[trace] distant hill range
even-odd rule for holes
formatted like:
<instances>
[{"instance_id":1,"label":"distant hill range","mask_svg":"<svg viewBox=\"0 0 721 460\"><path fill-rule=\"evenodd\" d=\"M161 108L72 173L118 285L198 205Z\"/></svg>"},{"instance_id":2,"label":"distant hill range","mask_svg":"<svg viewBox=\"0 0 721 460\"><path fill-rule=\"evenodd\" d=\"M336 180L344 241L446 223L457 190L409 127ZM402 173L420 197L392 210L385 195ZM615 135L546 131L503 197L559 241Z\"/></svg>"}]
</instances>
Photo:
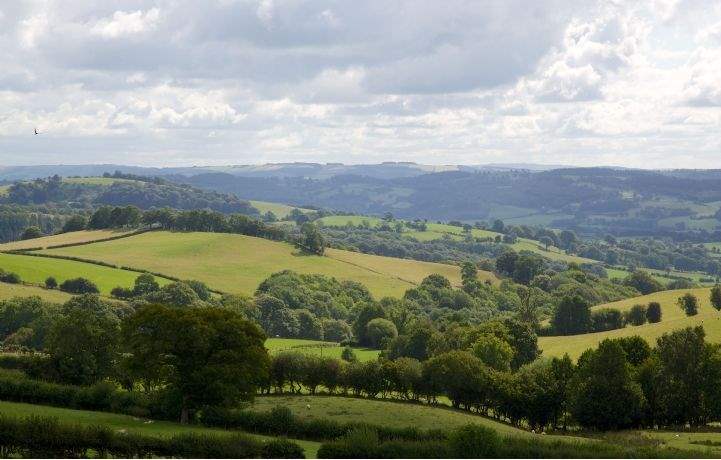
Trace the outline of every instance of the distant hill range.
<instances>
[{"instance_id":1,"label":"distant hill range","mask_svg":"<svg viewBox=\"0 0 721 460\"><path fill-rule=\"evenodd\" d=\"M721 235L721 170L643 170L605 167L587 168L516 164L434 166L411 163L385 163L369 165L298 163L259 165L153 168L111 165L20 166L0 168L0 180L28 179L56 174L64 176L96 176L117 170L138 175L161 176L168 180L218 192L233 194L239 198L325 208L360 214L381 215L386 212L408 219L451 220L471 221L501 219L508 223L547 226L572 229L587 235L613 234L623 236L679 236L704 242Z\"/></svg>"}]
</instances>

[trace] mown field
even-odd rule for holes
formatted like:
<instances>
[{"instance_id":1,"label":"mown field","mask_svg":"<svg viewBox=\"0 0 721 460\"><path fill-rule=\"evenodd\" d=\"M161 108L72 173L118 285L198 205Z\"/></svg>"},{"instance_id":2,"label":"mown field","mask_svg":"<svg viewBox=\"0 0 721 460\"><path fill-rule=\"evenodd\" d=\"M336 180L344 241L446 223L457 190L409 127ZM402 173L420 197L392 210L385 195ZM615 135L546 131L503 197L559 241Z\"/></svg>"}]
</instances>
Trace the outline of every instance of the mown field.
<instances>
[{"instance_id":1,"label":"mown field","mask_svg":"<svg viewBox=\"0 0 721 460\"><path fill-rule=\"evenodd\" d=\"M114 430L123 430L156 437L167 437L178 434L191 433L201 434L224 435L233 433L233 431L189 425L183 425L176 423L164 421L151 420L139 417L103 412L69 409L30 404L0 401L0 413L9 416L24 417L32 415L55 417L65 422L86 425L100 425L108 427ZM302 446L308 458L314 458L321 443L302 440L292 440ZM248 435L259 439L272 439L272 437L247 433Z\"/></svg>"},{"instance_id":2,"label":"mown field","mask_svg":"<svg viewBox=\"0 0 721 460\"><path fill-rule=\"evenodd\" d=\"M0 253L0 268L10 272L16 273L21 277L22 281L41 285L50 276L55 277L59 284L68 279L83 277L93 281L98 287L102 294L108 295L115 286L131 287L139 274L136 272L75 261L43 257L24 255ZM169 283L167 279L155 277L159 284L163 285Z\"/></svg>"},{"instance_id":3,"label":"mown field","mask_svg":"<svg viewBox=\"0 0 721 460\"><path fill-rule=\"evenodd\" d=\"M284 351L295 351L307 354L340 359L344 348L335 342L330 342L299 339L277 338L268 338L265 343L265 346L272 355ZM368 361L377 359L381 351L367 348L353 348L355 355L359 361Z\"/></svg>"},{"instance_id":4,"label":"mown field","mask_svg":"<svg viewBox=\"0 0 721 460\"><path fill-rule=\"evenodd\" d=\"M52 290L39 287L20 284L11 284L0 282L0 300L10 299L16 297L24 297L37 296L47 301L57 303L63 303L73 296L69 294L55 289Z\"/></svg>"},{"instance_id":5,"label":"mown field","mask_svg":"<svg viewBox=\"0 0 721 460\"><path fill-rule=\"evenodd\" d=\"M221 291L253 294L259 283L273 273L287 269L303 273L316 273L359 282L367 286L376 297L391 296L402 296L405 291L427 275L439 272L446 275L456 284L460 283L460 268L455 266L367 255L348 251L328 250L328 256L305 255L290 244L241 235L197 232L150 232L116 240L66 248L53 249L40 251L47 254L74 256L157 272L183 279L197 279L205 282L210 286Z\"/></svg>"},{"instance_id":6,"label":"mown field","mask_svg":"<svg viewBox=\"0 0 721 460\"><path fill-rule=\"evenodd\" d=\"M46 248L52 246L71 244L84 243L123 235L132 232L127 230L114 230L104 229L102 230L92 230L69 232L32 239L16 241L0 244L0 251L4 251L35 248Z\"/></svg>"},{"instance_id":7,"label":"mown field","mask_svg":"<svg viewBox=\"0 0 721 460\"><path fill-rule=\"evenodd\" d=\"M706 331L707 341L721 343L721 314L710 305L709 296L710 288L696 288L698 289L665 291L597 306L593 310L604 308L615 308L625 312L636 304L647 304L652 301L660 302L662 311L662 321L654 324L645 324L641 326L628 326L624 328L610 331L569 336L539 337L539 346L543 351L543 356L561 356L566 352L575 360L586 349L596 347L603 339L610 338L626 337L636 335L640 336L647 340L653 346L657 338L663 334L687 327L702 325ZM676 300L687 292L692 292L699 300L699 313L695 316L687 317L682 309L676 305Z\"/></svg>"}]
</instances>

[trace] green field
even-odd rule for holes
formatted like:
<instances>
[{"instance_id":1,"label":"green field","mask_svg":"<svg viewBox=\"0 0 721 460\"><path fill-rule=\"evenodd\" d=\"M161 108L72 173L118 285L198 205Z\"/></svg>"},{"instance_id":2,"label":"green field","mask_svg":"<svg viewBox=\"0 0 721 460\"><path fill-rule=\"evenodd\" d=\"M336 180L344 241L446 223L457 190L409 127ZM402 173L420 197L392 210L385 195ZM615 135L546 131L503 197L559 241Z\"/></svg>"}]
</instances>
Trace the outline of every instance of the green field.
<instances>
[{"instance_id":1,"label":"green field","mask_svg":"<svg viewBox=\"0 0 721 460\"><path fill-rule=\"evenodd\" d=\"M335 342L329 342L299 339L275 338L270 338L265 341L265 346L272 355L284 351L293 351L325 357L340 358L344 348ZM353 348L355 355L359 361L369 361L377 359L381 351L365 348Z\"/></svg>"},{"instance_id":2,"label":"green field","mask_svg":"<svg viewBox=\"0 0 721 460\"><path fill-rule=\"evenodd\" d=\"M376 217L372 217L353 215L335 215L331 216L327 216L319 219L316 222L320 223L325 226L334 227L340 227L345 226L349 223L355 226L361 225L365 220L372 228L379 225L384 221L381 219Z\"/></svg>"},{"instance_id":3,"label":"green field","mask_svg":"<svg viewBox=\"0 0 721 460\"><path fill-rule=\"evenodd\" d=\"M43 284L46 279L51 276L56 278L59 283L72 278L83 277L95 282L102 294L109 294L112 289L117 286L132 287L139 273L131 271L75 261L23 255L0 253L0 268L7 271L16 273L21 277L22 281L37 284ZM163 285L171 282L166 279L155 277L159 284Z\"/></svg>"},{"instance_id":4,"label":"green field","mask_svg":"<svg viewBox=\"0 0 721 460\"><path fill-rule=\"evenodd\" d=\"M133 230L111 230L105 229L103 230L91 230L62 233L33 239L16 241L0 244L0 251L5 251L35 248L45 248L53 246L69 244L84 243L123 235L131 232Z\"/></svg>"},{"instance_id":5,"label":"green field","mask_svg":"<svg viewBox=\"0 0 721 460\"><path fill-rule=\"evenodd\" d=\"M61 180L65 183L74 184L91 185L104 186L108 186L118 182L127 183L137 183L141 181L130 179L119 178L105 177L66 177Z\"/></svg>"},{"instance_id":6,"label":"green field","mask_svg":"<svg viewBox=\"0 0 721 460\"><path fill-rule=\"evenodd\" d=\"M300 211L305 213L312 212L312 210L297 207L278 203L251 200L248 202L262 214L271 211L278 219L282 220L286 218L293 209L299 209Z\"/></svg>"},{"instance_id":7,"label":"green field","mask_svg":"<svg viewBox=\"0 0 721 460\"><path fill-rule=\"evenodd\" d=\"M0 413L8 416L25 417L30 415L56 417L61 420L68 423L77 423L83 425L100 425L108 427L114 430L123 430L148 436L161 437L167 437L178 434L188 433L221 435L234 433L233 431L174 423L165 421L159 421L119 414L93 411L77 410L30 404L0 401ZM302 440L292 440L305 449L307 457L314 458L321 443ZM259 439L273 439L272 437L247 433L248 435Z\"/></svg>"},{"instance_id":8,"label":"green field","mask_svg":"<svg viewBox=\"0 0 721 460\"><path fill-rule=\"evenodd\" d=\"M228 292L252 294L260 283L273 273L287 269L303 273L316 273L361 282L378 298L385 296L402 296L405 291L431 273L440 273L446 275L456 284L460 284L460 269L456 266L368 255L352 252L329 249L325 257L301 253L290 244L241 235L213 233L150 232L116 240L66 248L44 250L43 253L74 256L106 262L121 266L130 266L177 277L183 279L197 279L205 282L211 287Z\"/></svg>"},{"instance_id":9,"label":"green field","mask_svg":"<svg viewBox=\"0 0 721 460\"><path fill-rule=\"evenodd\" d=\"M54 289L45 289L40 287L20 284L10 284L0 282L0 300L4 300L19 297L24 297L37 296L49 302L58 303L63 303L70 299L73 295Z\"/></svg>"},{"instance_id":10,"label":"green field","mask_svg":"<svg viewBox=\"0 0 721 460\"><path fill-rule=\"evenodd\" d=\"M721 344L721 314L710 305L709 296L710 288L699 288L686 290L663 291L647 295L596 306L592 310L603 308L615 308L625 312L636 304L647 304L652 301L660 302L662 311L662 321L654 324L645 324L641 326L626 326L625 328L604 332L567 336L539 337L539 346L543 351L543 356L561 356L567 352L574 360L587 349L596 347L604 339L639 335L648 341L650 345L654 345L657 338L663 334L690 326L702 325L706 332L707 341ZM699 312L696 316L688 317L676 304L676 299L689 291L699 298Z\"/></svg>"},{"instance_id":11,"label":"green field","mask_svg":"<svg viewBox=\"0 0 721 460\"><path fill-rule=\"evenodd\" d=\"M268 411L277 406L288 406L296 416L306 419L319 419L334 420L342 423L361 422L398 428L413 427L423 430L436 429L451 429L472 423L492 428L504 435L529 436L538 436L524 430L478 415L444 406L434 406L374 399L319 395L272 395L257 397L250 407L251 410ZM583 439L564 436L544 436L549 439Z\"/></svg>"}]
</instances>

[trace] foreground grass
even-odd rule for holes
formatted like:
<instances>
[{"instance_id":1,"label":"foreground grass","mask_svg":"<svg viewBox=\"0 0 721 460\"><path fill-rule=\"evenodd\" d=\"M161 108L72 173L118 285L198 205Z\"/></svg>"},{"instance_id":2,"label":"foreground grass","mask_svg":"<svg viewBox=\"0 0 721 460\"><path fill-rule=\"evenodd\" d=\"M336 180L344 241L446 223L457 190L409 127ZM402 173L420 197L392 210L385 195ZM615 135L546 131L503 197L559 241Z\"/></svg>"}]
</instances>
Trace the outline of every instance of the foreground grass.
<instances>
[{"instance_id":1,"label":"foreground grass","mask_svg":"<svg viewBox=\"0 0 721 460\"><path fill-rule=\"evenodd\" d=\"M641 326L628 326L624 328L604 332L565 336L539 337L539 346L543 351L543 356L562 356L565 352L575 360L585 349L594 348L603 340L607 338L616 338L637 335L647 340L653 346L657 338L663 334L687 327L700 325L704 327L707 341L715 343L721 343L721 314L714 309L710 304L709 298L710 288L698 288L695 289L663 291L647 295L596 306L592 310L604 308L613 308L626 311L636 304L647 304L652 301L660 302L662 311L662 321L654 324L645 324ZM682 309L676 305L676 300L687 292L694 294L699 299L699 313L695 316L687 317Z\"/></svg>"},{"instance_id":2,"label":"foreground grass","mask_svg":"<svg viewBox=\"0 0 721 460\"><path fill-rule=\"evenodd\" d=\"M158 421L125 415L102 412L69 409L30 404L0 401L0 413L7 416L26 417L31 415L55 417L65 422L87 425L99 425L108 427L114 430L123 430L149 436L162 437L169 437L176 434L192 433L221 435L234 433L232 431L199 426L185 425L164 421ZM301 446L306 451L306 457L315 458L321 443L311 441L299 440L292 440ZM247 433L252 437L260 439L273 439L273 437Z\"/></svg>"},{"instance_id":3,"label":"foreground grass","mask_svg":"<svg viewBox=\"0 0 721 460\"><path fill-rule=\"evenodd\" d=\"M56 278L59 283L72 278L83 277L95 282L102 294L108 295L115 286L132 287L139 273L131 271L75 261L23 255L0 253L0 268L18 274L25 283L43 284L46 279L51 276ZM155 277L160 285L168 284L169 280Z\"/></svg>"},{"instance_id":4,"label":"foreground grass","mask_svg":"<svg viewBox=\"0 0 721 460\"><path fill-rule=\"evenodd\" d=\"M299 339L275 338L270 338L265 341L265 346L272 355L284 351L296 351L307 354L340 359L344 348L335 342L329 342ZM353 348L355 355L359 361L369 361L377 359L381 351L365 348Z\"/></svg>"},{"instance_id":5,"label":"foreground grass","mask_svg":"<svg viewBox=\"0 0 721 460\"><path fill-rule=\"evenodd\" d=\"M131 230L111 230L105 229L103 230L93 230L69 232L32 239L27 240L23 240L0 244L0 251L16 250L34 248L45 248L58 245L84 243L123 235L131 232Z\"/></svg>"},{"instance_id":6,"label":"foreground grass","mask_svg":"<svg viewBox=\"0 0 721 460\"><path fill-rule=\"evenodd\" d=\"M362 283L378 298L385 296L400 296L423 278L433 273L445 274L455 283L460 284L460 268L455 266L368 255L347 251L329 250L326 256L307 255L300 252L290 244L242 235L194 232L164 232L151 232L111 241L41 251L48 254L74 256L144 269L186 279L195 279L203 281L213 288L228 292L252 294L260 283L273 273L288 269L303 273L315 273L335 277L342 280L352 280Z\"/></svg>"}]
</instances>

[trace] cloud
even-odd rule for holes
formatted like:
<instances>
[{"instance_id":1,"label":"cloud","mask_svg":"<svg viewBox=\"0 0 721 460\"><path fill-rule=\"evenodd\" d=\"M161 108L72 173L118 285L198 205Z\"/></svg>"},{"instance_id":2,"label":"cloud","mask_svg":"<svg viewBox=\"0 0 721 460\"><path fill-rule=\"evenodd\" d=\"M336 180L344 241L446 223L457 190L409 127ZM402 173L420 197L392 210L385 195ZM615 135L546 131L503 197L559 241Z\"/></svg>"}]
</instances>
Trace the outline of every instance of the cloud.
<instances>
[{"instance_id":1,"label":"cloud","mask_svg":"<svg viewBox=\"0 0 721 460\"><path fill-rule=\"evenodd\" d=\"M373 0L341 3L336 0L112 0L90 3L79 0L21 0L0 6L0 152L5 163L116 162L147 164L234 163L269 161L329 161L362 162L392 160L443 163L524 162L591 164L610 161L631 165L674 167L682 157L686 166L719 166L717 133L721 123L721 8L699 0L644 0L637 2L514 0L419 2L412 0ZM35 125L47 132L41 139L27 138Z\"/></svg>"},{"instance_id":2,"label":"cloud","mask_svg":"<svg viewBox=\"0 0 721 460\"><path fill-rule=\"evenodd\" d=\"M117 11L113 13L112 18L103 18L96 22L90 29L90 33L108 39L115 39L140 34L155 29L160 16L160 11L157 7L144 12L140 10L128 13L121 11Z\"/></svg>"}]
</instances>

